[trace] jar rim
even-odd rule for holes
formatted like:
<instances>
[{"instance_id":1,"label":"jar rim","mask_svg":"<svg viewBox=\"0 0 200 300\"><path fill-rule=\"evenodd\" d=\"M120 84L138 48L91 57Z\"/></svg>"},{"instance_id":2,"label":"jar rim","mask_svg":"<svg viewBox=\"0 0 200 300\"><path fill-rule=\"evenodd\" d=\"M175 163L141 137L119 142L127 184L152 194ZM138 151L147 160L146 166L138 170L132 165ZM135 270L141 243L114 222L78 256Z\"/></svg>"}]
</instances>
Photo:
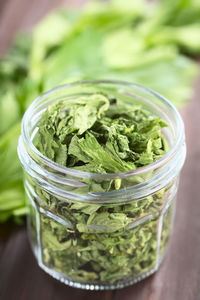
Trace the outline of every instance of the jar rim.
<instances>
[{"instance_id":1,"label":"jar rim","mask_svg":"<svg viewBox=\"0 0 200 300\"><path fill-rule=\"evenodd\" d=\"M96 80L78 81L66 84L60 85L42 94L33 101L26 111L23 117L21 126L22 134L24 140L29 149L34 155L37 159L37 162L60 173L66 174L74 177L81 178L105 179L124 178L134 176L147 172L160 167L165 164L173 158L182 144L184 135L184 125L181 117L178 111L174 105L166 98L157 92L150 89L134 83L118 80L105 80ZM34 145L29 134L27 125L29 120L29 114L34 107L42 100L60 90L67 89L71 87L85 85L89 84L104 84L121 85L125 87L132 87L137 89L148 93L154 96L162 102L170 111L173 115L177 126L177 128L175 136L175 140L172 146L162 157L150 164L131 171L122 172L116 173L110 173L104 174L75 170L58 164L42 154Z\"/></svg>"}]
</instances>

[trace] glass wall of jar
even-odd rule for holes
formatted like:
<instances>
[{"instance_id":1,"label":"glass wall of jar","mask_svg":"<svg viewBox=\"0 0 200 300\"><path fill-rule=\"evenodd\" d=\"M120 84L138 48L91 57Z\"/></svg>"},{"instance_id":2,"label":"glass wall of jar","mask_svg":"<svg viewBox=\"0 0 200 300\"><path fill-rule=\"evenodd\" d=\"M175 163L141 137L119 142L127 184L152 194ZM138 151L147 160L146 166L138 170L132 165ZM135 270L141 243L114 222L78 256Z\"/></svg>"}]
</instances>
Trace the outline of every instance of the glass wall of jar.
<instances>
[{"instance_id":1,"label":"glass wall of jar","mask_svg":"<svg viewBox=\"0 0 200 300\"><path fill-rule=\"evenodd\" d=\"M33 102L25 113L22 123L22 132L19 139L18 154L24 170L24 181L29 209L28 222L28 229L33 250L40 267L54 277L71 286L88 289L111 289L120 288L131 284L148 276L157 270L164 257L172 230L179 175L185 159L186 149L183 123L179 114L175 107L162 96L150 90L134 84L118 81L89 81L87 82L79 82L58 87L42 95ZM126 102L141 105L153 115L158 116L164 120L168 125L162 132L170 149L158 160L151 164L129 172L106 174L89 173L71 169L57 164L41 154L34 146L33 140L38 128L37 124L42 114L48 106L59 100L67 101L78 97L82 95L86 96L97 92L109 94Z\"/></svg>"}]
</instances>

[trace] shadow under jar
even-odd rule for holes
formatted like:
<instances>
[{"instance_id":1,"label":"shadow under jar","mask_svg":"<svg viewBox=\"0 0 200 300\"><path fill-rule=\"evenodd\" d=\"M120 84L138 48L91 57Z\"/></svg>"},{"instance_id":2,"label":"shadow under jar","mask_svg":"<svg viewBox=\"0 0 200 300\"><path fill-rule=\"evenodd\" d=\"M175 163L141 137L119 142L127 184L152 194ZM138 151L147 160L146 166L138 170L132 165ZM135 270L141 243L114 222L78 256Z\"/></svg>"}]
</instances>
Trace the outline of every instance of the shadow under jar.
<instances>
[{"instance_id":1,"label":"shadow under jar","mask_svg":"<svg viewBox=\"0 0 200 300\"><path fill-rule=\"evenodd\" d=\"M179 175L185 159L186 149L183 123L179 114L175 107L162 96L150 90L135 84L118 81L86 81L60 86L38 97L27 110L22 120L22 131L18 145L18 154L24 170L24 182L29 210L28 221L28 230L33 251L40 267L54 277L71 286L84 289L97 290L122 288L138 281L148 276L157 270L164 257L172 229ZM127 103L135 105L139 104L154 115L159 117L167 123L168 127L161 130L169 147L168 152L158 160L151 164L129 172L106 174L89 173L71 169L57 164L41 154L34 146L33 140L37 130L37 124L46 108L60 99L66 101L82 96L88 96L98 92L109 94ZM102 192L99 187L109 187L108 192Z\"/></svg>"}]
</instances>

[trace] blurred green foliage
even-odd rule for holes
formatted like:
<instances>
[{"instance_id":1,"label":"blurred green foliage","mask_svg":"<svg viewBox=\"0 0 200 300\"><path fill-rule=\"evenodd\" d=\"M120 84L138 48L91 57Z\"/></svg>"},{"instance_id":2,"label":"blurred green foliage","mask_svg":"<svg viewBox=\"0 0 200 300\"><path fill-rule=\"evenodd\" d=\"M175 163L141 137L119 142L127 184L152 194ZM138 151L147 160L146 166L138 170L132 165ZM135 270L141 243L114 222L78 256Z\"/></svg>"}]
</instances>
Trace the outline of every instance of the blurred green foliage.
<instances>
[{"instance_id":1,"label":"blurred green foliage","mask_svg":"<svg viewBox=\"0 0 200 300\"><path fill-rule=\"evenodd\" d=\"M179 108L191 97L194 79L197 73L197 66L192 57L200 55L200 0L162 0L154 3L143 0L112 0L108 3L100 2L90 2L82 11L62 10L49 15L38 25L31 34L22 34L17 37L11 50L0 62L0 156L1 160L0 169L0 222L4 222L12 216L19 222L20 216L26 213L22 180L22 173L16 150L18 137L20 130L20 120L27 106L41 93L61 83L83 79L119 79L135 82L158 91L171 100Z\"/></svg>"}]
</instances>

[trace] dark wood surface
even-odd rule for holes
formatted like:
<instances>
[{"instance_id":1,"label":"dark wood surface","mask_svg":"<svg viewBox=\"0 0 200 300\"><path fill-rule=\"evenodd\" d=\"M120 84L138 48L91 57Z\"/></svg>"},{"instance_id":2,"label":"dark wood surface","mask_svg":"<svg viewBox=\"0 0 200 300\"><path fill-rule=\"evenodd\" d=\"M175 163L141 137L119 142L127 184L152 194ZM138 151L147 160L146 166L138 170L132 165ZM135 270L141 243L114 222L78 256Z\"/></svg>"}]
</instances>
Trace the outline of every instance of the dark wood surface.
<instances>
[{"instance_id":1,"label":"dark wood surface","mask_svg":"<svg viewBox=\"0 0 200 300\"><path fill-rule=\"evenodd\" d=\"M139 283L121 290L96 292L92 291L86 291L68 287L52 278L38 267L29 245L25 227L13 228L12 224L2 225L0 229L0 300L58 300L62 299L79 300L193 300L200 300L200 197L199 195L200 183L200 101L199 97L200 91L200 79L196 81L195 91L195 95L188 105L181 111L185 124L188 150L187 157L182 173L178 196L174 230L166 258L158 271L153 275ZM44 1L28 0L0 0L0 32L1 50L4 51L9 45L16 31L22 28L28 28L44 14L52 8L64 2L60 0L58 1L49 0ZM85 1L73 1L79 3Z\"/></svg>"}]
</instances>

